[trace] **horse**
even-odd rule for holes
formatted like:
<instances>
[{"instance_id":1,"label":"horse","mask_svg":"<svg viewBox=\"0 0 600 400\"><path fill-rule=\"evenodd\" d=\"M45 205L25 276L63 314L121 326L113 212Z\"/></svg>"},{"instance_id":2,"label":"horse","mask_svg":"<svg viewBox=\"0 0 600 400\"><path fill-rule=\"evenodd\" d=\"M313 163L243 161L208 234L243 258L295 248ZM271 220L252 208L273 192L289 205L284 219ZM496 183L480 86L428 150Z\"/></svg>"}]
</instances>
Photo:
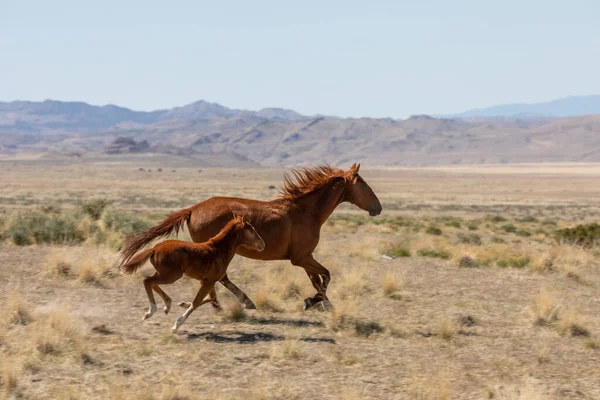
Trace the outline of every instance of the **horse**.
<instances>
[{"instance_id":1,"label":"horse","mask_svg":"<svg viewBox=\"0 0 600 400\"><path fill-rule=\"evenodd\" d=\"M330 272L313 257L313 253L319 242L321 227L340 203L349 202L368 212L370 216L378 216L382 211L382 205L371 188L359 174L360 164L354 164L346 171L326 165L297 169L285 174L280 196L270 201L261 201L242 198L222 197L215 197L170 215L157 225L131 239L121 253L121 263L126 262L138 251L153 240L179 231L186 222L193 242L203 242L220 230L236 214L245 214L264 240L266 245L264 251L260 252L247 248L241 248L236 252L243 257L260 260L289 260L293 265L304 268L317 294L304 300L304 309L308 309L323 301L325 306L331 307L326 291L331 279ZM225 275L220 281L248 309L256 309L252 300ZM212 306L220 307L216 299Z\"/></svg>"},{"instance_id":2,"label":"horse","mask_svg":"<svg viewBox=\"0 0 600 400\"><path fill-rule=\"evenodd\" d=\"M172 284L181 278L184 274L195 279L200 280L202 284L194 300L190 303L183 302L178 305L188 308L183 315L177 319L171 331L175 333L193 311L204 303L211 302L218 304L214 285L226 275L228 267L237 250L243 246L251 251L259 253L265 249L265 243L252 225L243 216L234 216L217 235L202 243L196 243L177 240L167 240L137 254L122 266L124 273L132 274L137 270L149 259L156 271L152 276L142 279L150 303L148 311L144 316L143 320L150 318L157 310L153 290L163 298L165 304L164 311L168 315L171 305L171 298L158 286L162 284Z\"/></svg>"}]
</instances>

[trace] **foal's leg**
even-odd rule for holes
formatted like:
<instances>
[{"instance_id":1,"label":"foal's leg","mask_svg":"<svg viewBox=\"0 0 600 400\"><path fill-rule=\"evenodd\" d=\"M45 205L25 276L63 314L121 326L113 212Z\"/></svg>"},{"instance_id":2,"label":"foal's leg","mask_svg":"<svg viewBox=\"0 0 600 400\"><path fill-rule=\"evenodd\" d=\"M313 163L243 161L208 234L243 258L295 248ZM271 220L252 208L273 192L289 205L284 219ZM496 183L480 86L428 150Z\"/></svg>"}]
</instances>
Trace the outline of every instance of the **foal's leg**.
<instances>
[{"instance_id":1,"label":"foal's leg","mask_svg":"<svg viewBox=\"0 0 600 400\"><path fill-rule=\"evenodd\" d=\"M232 282L229 279L226 274L219 282L224 285L228 290L234 294L240 303L244 304L245 309L256 309L256 306L248 296ZM220 304L219 306L215 308L221 308ZM218 300L217 303L218 305ZM214 301L213 304L214 306Z\"/></svg>"},{"instance_id":2,"label":"foal's leg","mask_svg":"<svg viewBox=\"0 0 600 400\"><path fill-rule=\"evenodd\" d=\"M171 299L157 286L161 284L171 284L181 278L182 274L180 271L174 271L167 275L161 275L156 271L151 277L144 278L143 282L147 293L150 304L148 311L143 318L144 320L149 318L156 312L157 308L153 292L154 289L165 301L165 314L170 310Z\"/></svg>"},{"instance_id":3,"label":"foal's leg","mask_svg":"<svg viewBox=\"0 0 600 400\"><path fill-rule=\"evenodd\" d=\"M170 310L172 301L170 297L158 286L154 284L153 289L156 293L160 295L163 300L165 304L164 308L163 309L166 315L167 314L168 314Z\"/></svg>"},{"instance_id":4,"label":"foal's leg","mask_svg":"<svg viewBox=\"0 0 600 400\"><path fill-rule=\"evenodd\" d=\"M208 296L208 301L211 302L212 306L214 307L216 311L222 311L222 308L219 303L217 299L216 291L215 291L214 287L213 287ZM189 308L192 304L191 302L180 302L179 301L178 306L185 308Z\"/></svg>"},{"instance_id":5,"label":"foal's leg","mask_svg":"<svg viewBox=\"0 0 600 400\"><path fill-rule=\"evenodd\" d=\"M175 333L179 328L186 320L193 311L201 305L212 300L209 299L203 300L212 289L213 291L215 282L210 281L203 281L202 285L198 293L193 301L189 307L182 316L178 318L172 328L172 332Z\"/></svg>"}]
</instances>

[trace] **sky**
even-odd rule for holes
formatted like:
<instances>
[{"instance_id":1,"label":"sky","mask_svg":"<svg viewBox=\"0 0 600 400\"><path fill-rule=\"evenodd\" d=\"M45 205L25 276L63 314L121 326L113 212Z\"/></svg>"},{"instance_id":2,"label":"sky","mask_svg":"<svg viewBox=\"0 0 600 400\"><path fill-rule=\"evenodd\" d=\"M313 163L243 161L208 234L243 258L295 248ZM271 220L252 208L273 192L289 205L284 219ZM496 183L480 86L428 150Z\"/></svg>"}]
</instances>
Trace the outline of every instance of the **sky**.
<instances>
[{"instance_id":1,"label":"sky","mask_svg":"<svg viewBox=\"0 0 600 400\"><path fill-rule=\"evenodd\" d=\"M290 108L304 114L405 118L413 114L446 114L498 104L547 101L571 95L600 94L600 0L464 1L460 0L382 1L323 0L283 1L241 0L197 1L105 0L97 2L56 0L52 1L0 0L0 101L56 99L66 101L84 101L95 105L115 104L137 110L152 110L184 105L201 99L235 108L259 110L264 107Z\"/></svg>"}]
</instances>

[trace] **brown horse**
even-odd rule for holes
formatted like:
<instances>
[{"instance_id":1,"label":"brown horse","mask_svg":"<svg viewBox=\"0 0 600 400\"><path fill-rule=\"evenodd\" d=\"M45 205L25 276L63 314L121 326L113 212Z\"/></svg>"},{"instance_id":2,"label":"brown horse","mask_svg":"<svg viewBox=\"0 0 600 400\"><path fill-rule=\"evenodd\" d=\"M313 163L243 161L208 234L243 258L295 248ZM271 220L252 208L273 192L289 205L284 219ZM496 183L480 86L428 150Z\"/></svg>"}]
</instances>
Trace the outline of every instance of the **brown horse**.
<instances>
[{"instance_id":1,"label":"brown horse","mask_svg":"<svg viewBox=\"0 0 600 400\"><path fill-rule=\"evenodd\" d=\"M317 292L315 296L305 299L305 310L319 302L327 299L326 291L330 280L330 272L312 257L319 240L321 227L339 204L349 202L368 212L372 216L380 215L382 208L380 202L369 186L358 173L360 165L353 164L348 171L333 168L327 165L297 170L285 175L281 196L271 201L262 201L239 198L215 197L171 215L156 226L133 238L122 252L122 262L126 262L138 251L154 239L178 231L186 221L192 239L196 242L203 242L218 232L232 218L234 213L247 215L253 225L266 243L265 251L259 252L246 248L240 248L237 253L248 258L263 260L290 260L293 265L304 268ZM254 303L224 275L220 282L229 290L248 308L255 308ZM215 299L214 306L220 307Z\"/></svg>"},{"instance_id":2,"label":"brown horse","mask_svg":"<svg viewBox=\"0 0 600 400\"><path fill-rule=\"evenodd\" d=\"M164 311L167 315L171 306L171 299L158 285L163 284L171 284L180 279L184 274L203 282L193 302L178 304L187 307L186 311L174 324L172 331L176 332L194 310L206 302L212 302L218 304L214 285L226 275L227 268L237 250L243 246L252 251L260 253L265 247L265 243L255 230L253 226L242 217L236 216L214 237L203 243L195 243L176 240L167 240L134 256L122 266L124 273L132 274L138 269L149 259L156 270L155 274L142 280L150 303L149 310L142 319L149 319L157 310L155 299L152 290L156 291L163 299L165 304ZM203 299L208 295L207 301Z\"/></svg>"}]
</instances>

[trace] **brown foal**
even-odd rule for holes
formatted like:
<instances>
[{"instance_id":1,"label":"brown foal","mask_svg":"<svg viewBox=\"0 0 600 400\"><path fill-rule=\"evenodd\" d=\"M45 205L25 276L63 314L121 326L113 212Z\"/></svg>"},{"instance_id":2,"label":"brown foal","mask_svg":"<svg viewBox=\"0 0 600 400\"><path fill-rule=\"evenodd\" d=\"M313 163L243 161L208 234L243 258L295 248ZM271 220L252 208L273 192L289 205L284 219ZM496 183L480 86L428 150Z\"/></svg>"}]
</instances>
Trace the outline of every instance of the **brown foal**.
<instances>
[{"instance_id":1,"label":"brown foal","mask_svg":"<svg viewBox=\"0 0 600 400\"><path fill-rule=\"evenodd\" d=\"M184 274L195 279L200 280L202 284L193 302L179 304L188 307L186 311L174 324L172 331L176 332L194 310L208 301L218 305L214 285L226 275L227 268L239 247L243 246L259 253L265 249L265 243L252 226L244 217L235 216L218 234L207 241L202 243L197 243L174 240L167 240L137 254L121 267L126 274L132 274L139 269L149 258L156 271L152 276L143 279L144 286L150 303L149 310L142 319L148 319L156 312L157 308L153 293L153 290L161 296L165 304L164 311L167 315L171 306L171 299L158 285L165 284L172 284L181 278Z\"/></svg>"}]
</instances>

